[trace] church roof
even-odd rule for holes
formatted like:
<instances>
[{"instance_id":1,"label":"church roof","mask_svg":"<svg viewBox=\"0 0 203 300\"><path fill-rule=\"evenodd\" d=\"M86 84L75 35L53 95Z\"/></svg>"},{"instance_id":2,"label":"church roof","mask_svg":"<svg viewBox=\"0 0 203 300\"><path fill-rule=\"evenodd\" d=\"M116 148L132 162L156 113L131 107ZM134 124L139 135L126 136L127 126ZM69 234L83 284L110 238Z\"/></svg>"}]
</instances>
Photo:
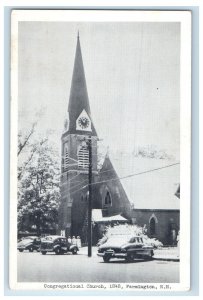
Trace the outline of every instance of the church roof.
<instances>
[{"instance_id":1,"label":"church roof","mask_svg":"<svg viewBox=\"0 0 203 300\"><path fill-rule=\"evenodd\" d=\"M179 164L173 164L177 162L175 162L170 160L162 159L145 158L139 157L135 157L128 155L117 158L112 156L110 158L113 167L118 176L130 202L133 203L135 209L165 209L170 210L179 209L180 199L175 195L179 186L180 178L179 170L180 168ZM139 173L140 174L132 176L128 176ZM169 165L173 166L165 167Z\"/></svg>"},{"instance_id":2,"label":"church roof","mask_svg":"<svg viewBox=\"0 0 203 300\"><path fill-rule=\"evenodd\" d=\"M117 215L105 217L102 216L102 210L100 209L93 209L92 212L92 220L95 222L103 222L120 221L127 221L127 219L126 219L120 215Z\"/></svg>"},{"instance_id":3,"label":"church roof","mask_svg":"<svg viewBox=\"0 0 203 300\"><path fill-rule=\"evenodd\" d=\"M75 58L73 71L71 87L69 101L68 109L69 115L69 128L68 132L73 134L78 133L78 131L78 129L76 133L76 121L79 116L83 110L85 110L89 116L91 120L92 124L92 133L90 132L88 133L93 135L97 135L92 121L90 108L86 82L84 69L81 49L79 36L78 34L77 41L77 42ZM84 131L79 132L79 133L84 134Z\"/></svg>"}]
</instances>

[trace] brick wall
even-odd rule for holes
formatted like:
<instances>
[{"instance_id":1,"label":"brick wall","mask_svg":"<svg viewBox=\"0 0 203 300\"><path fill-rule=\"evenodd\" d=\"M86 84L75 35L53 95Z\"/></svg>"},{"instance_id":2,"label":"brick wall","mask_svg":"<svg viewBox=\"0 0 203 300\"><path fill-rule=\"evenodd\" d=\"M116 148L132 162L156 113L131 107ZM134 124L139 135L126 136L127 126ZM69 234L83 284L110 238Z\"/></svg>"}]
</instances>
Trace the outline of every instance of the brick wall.
<instances>
[{"instance_id":1,"label":"brick wall","mask_svg":"<svg viewBox=\"0 0 203 300\"><path fill-rule=\"evenodd\" d=\"M173 243L173 233L177 234L179 230L180 226L180 214L179 210L157 210L137 209L133 209L132 212L132 217L133 223L140 225L138 226L142 226L146 225L147 231L147 235L151 237L154 237L161 241L164 245L172 245ZM155 218L155 234L151 234L150 231L150 222L151 218Z\"/></svg>"}]
</instances>

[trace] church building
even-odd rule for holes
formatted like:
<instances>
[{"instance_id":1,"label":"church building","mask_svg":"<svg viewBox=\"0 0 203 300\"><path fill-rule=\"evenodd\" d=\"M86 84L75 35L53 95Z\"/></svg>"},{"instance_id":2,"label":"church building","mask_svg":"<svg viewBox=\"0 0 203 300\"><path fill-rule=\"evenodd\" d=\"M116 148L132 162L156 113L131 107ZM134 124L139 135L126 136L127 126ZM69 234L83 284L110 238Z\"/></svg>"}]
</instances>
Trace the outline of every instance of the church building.
<instances>
[{"instance_id":1,"label":"church building","mask_svg":"<svg viewBox=\"0 0 203 300\"><path fill-rule=\"evenodd\" d=\"M79 35L78 35L74 66L70 93L67 119L65 120L64 131L61 138L62 147L61 175L61 204L59 210L59 226L60 230L65 231L66 236L84 236L83 230L86 225L88 201L88 184L89 162L89 152L88 145L89 139L91 139L92 159L92 190L93 194L92 199L92 209L99 209L104 217L111 216L118 216L118 221L122 216L125 221L131 218L131 208L130 203L122 186L119 180L115 180L113 183L107 179L116 178L117 175L107 155L100 172L98 169L97 146L98 138L91 114L84 70ZM97 184L95 183L106 180L107 182L103 184L101 183ZM104 173L107 168L111 172Z\"/></svg>"},{"instance_id":2,"label":"church building","mask_svg":"<svg viewBox=\"0 0 203 300\"><path fill-rule=\"evenodd\" d=\"M92 207L93 235L93 241L94 245L101 236L102 227L107 224L132 223L147 227L148 231L153 237L160 238L165 244L169 244L170 234L170 230L174 228L178 233L179 227L179 197L175 196L179 183L179 167L176 163L173 168L165 168L163 160L160 160L157 166L157 160L135 158L132 163L128 157L123 157L123 160L110 158L108 154L105 157L102 167L98 169L98 156L97 149L98 137L91 113L83 63L79 36L78 35L70 93L67 116L64 126L64 131L61 138L61 201L59 211L59 232L67 236L80 236L84 244L87 240L87 223L89 168L89 142L91 139L92 165ZM164 171L149 173L144 176L126 177L131 171L133 165L135 165L132 174L135 170L139 173L145 172L148 168L157 168ZM161 229L157 230L157 224L161 224ZM121 181L121 177L127 179ZM125 169L127 172L125 178Z\"/></svg>"}]
</instances>

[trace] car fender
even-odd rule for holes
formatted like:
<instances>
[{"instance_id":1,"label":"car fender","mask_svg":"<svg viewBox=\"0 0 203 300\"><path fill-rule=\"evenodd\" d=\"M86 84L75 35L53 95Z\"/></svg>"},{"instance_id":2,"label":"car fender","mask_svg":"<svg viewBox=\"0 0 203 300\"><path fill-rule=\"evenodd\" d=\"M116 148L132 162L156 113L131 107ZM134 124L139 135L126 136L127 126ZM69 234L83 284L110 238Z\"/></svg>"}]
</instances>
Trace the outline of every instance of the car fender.
<instances>
[{"instance_id":1,"label":"car fender","mask_svg":"<svg viewBox=\"0 0 203 300\"><path fill-rule=\"evenodd\" d=\"M33 246L33 243L29 243L25 245L24 248L26 249L30 247L31 246Z\"/></svg>"},{"instance_id":2,"label":"car fender","mask_svg":"<svg viewBox=\"0 0 203 300\"><path fill-rule=\"evenodd\" d=\"M58 249L56 248L60 248L60 246L61 245L57 244L53 246L53 250Z\"/></svg>"},{"instance_id":3,"label":"car fender","mask_svg":"<svg viewBox=\"0 0 203 300\"><path fill-rule=\"evenodd\" d=\"M140 251L143 251L143 248L139 246L140 247L135 246L137 247L128 247L130 248L126 249L128 254L129 253L133 253L131 252L136 253Z\"/></svg>"},{"instance_id":4,"label":"car fender","mask_svg":"<svg viewBox=\"0 0 203 300\"><path fill-rule=\"evenodd\" d=\"M149 250L153 250L155 248L153 246L149 245L145 245L144 244L143 249L147 250L145 249Z\"/></svg>"},{"instance_id":5,"label":"car fender","mask_svg":"<svg viewBox=\"0 0 203 300\"><path fill-rule=\"evenodd\" d=\"M60 250L67 251L67 247L65 246L61 246L60 248L62 249Z\"/></svg>"},{"instance_id":6,"label":"car fender","mask_svg":"<svg viewBox=\"0 0 203 300\"><path fill-rule=\"evenodd\" d=\"M71 251L75 248L78 250L76 251L79 251L78 247L75 245L71 245L69 248L70 252Z\"/></svg>"}]
</instances>

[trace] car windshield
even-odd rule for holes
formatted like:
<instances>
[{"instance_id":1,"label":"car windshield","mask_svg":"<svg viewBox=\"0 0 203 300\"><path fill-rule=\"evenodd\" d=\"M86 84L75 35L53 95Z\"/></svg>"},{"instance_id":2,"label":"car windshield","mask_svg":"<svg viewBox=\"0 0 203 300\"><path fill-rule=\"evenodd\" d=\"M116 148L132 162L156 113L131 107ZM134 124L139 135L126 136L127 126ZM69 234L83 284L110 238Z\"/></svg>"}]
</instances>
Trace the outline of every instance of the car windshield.
<instances>
[{"instance_id":1,"label":"car windshield","mask_svg":"<svg viewBox=\"0 0 203 300\"><path fill-rule=\"evenodd\" d=\"M60 238L61 242L66 242L66 239L61 239Z\"/></svg>"},{"instance_id":2,"label":"car windshield","mask_svg":"<svg viewBox=\"0 0 203 300\"><path fill-rule=\"evenodd\" d=\"M141 237L131 237L129 241L129 243L143 243L143 241Z\"/></svg>"},{"instance_id":3,"label":"car windshield","mask_svg":"<svg viewBox=\"0 0 203 300\"><path fill-rule=\"evenodd\" d=\"M42 239L44 240L51 240L49 241L53 240L53 237L52 236L47 236Z\"/></svg>"},{"instance_id":4,"label":"car windshield","mask_svg":"<svg viewBox=\"0 0 203 300\"><path fill-rule=\"evenodd\" d=\"M47 236L42 239L52 241L58 238L60 238L60 236Z\"/></svg>"}]
</instances>

